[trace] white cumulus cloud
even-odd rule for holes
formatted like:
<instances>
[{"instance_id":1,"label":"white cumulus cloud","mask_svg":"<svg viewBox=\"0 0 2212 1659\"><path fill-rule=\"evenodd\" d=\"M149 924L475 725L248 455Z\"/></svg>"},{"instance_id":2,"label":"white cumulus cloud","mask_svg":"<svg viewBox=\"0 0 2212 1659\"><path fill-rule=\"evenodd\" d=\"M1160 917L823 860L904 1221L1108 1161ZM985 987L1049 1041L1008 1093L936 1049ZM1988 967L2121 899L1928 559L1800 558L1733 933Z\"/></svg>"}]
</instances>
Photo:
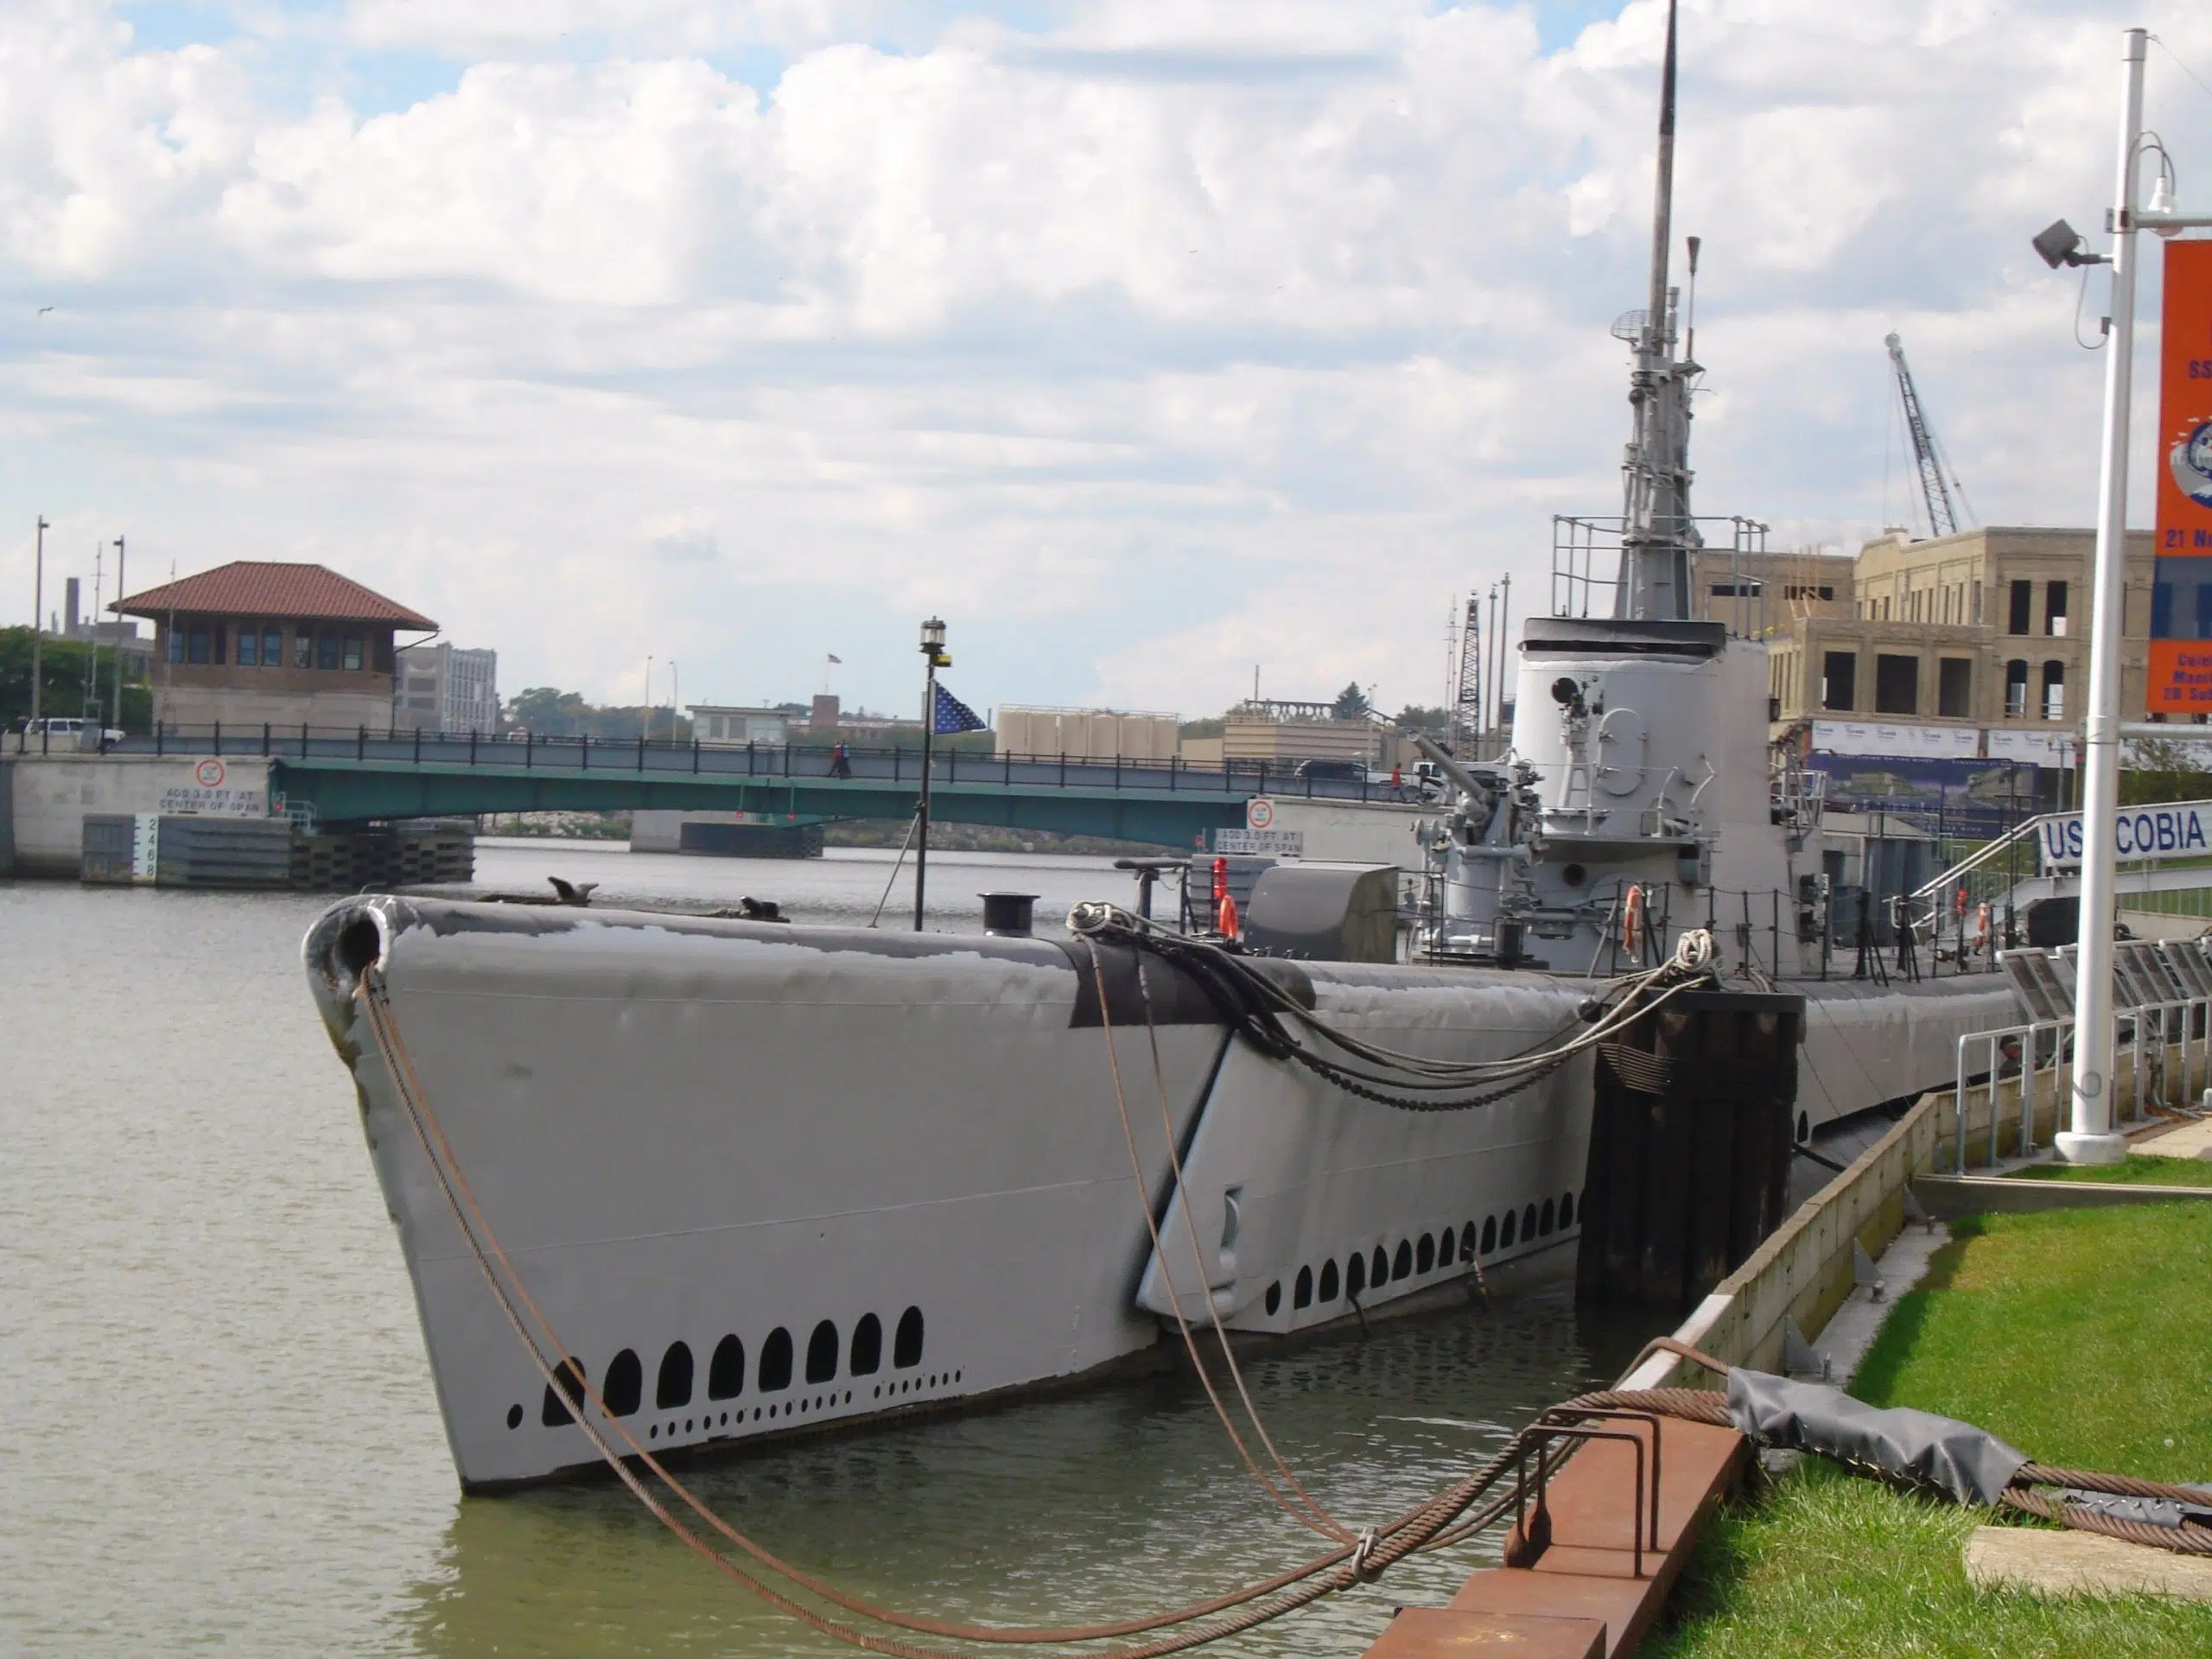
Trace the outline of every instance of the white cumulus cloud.
<instances>
[{"instance_id":1,"label":"white cumulus cloud","mask_svg":"<svg viewBox=\"0 0 2212 1659\"><path fill-rule=\"evenodd\" d=\"M904 707L914 619L938 609L954 625L969 702L1114 700L1209 713L1249 688L1319 696L1356 677L1392 704L1441 692L1443 618L1458 594L1511 570L1518 595L1542 603L1551 513L1611 510L1626 421L1623 353L1606 325L1643 300L1661 5L1636 0L1563 37L1529 6L1309 0L1276 5L1084 0L1005 11L856 0L575 0L463 7L359 0L339 14L275 8L202 43L149 47L95 0L29 0L0 16L0 408L13 463L0 477L0 587L28 594L29 524L44 512L61 552L127 530L140 574L245 556L321 557L503 652L505 679L631 696L645 654L678 658L696 695L798 694L826 650L844 658L847 695ZM1769 519L1780 537L1838 541L1907 513L1880 339L1899 328L1975 505L1992 521L2088 521L2100 359L2071 343L2075 289L2033 259L2024 237L2059 213L2094 228L2110 178L2120 12L2001 0L1814 8L1773 0L1700 0L1684 10L1677 232L1700 235L1698 505ZM2190 195L2212 200L2212 100L2174 61L2212 79L2212 14L2153 4L2152 110ZM371 102L352 92L428 54L448 67L421 95Z\"/></svg>"}]
</instances>

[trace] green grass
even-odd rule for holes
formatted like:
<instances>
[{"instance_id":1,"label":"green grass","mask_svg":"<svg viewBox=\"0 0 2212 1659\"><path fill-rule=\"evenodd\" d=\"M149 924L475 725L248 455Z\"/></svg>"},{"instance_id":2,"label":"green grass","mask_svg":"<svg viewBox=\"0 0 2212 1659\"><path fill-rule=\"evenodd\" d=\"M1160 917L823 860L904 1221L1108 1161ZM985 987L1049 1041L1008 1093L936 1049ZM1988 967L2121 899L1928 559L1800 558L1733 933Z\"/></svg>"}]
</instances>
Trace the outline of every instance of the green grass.
<instances>
[{"instance_id":1,"label":"green grass","mask_svg":"<svg viewBox=\"0 0 2212 1659\"><path fill-rule=\"evenodd\" d=\"M2026 1179L2060 1179L2126 1185L2156 1185L2212 1188L2212 1160L2132 1153L2120 1164L2100 1166L2073 1166L2057 1163L2032 1165L2007 1173L2010 1178Z\"/></svg>"},{"instance_id":2,"label":"green grass","mask_svg":"<svg viewBox=\"0 0 2212 1659\"><path fill-rule=\"evenodd\" d=\"M1921 1288L1899 1300L1853 1391L1877 1404L1915 1406L1978 1422L2038 1460L2180 1480L2212 1477L2212 1205L2178 1204L1961 1220ZM1734 1505L1706 1530L1672 1607L1673 1624L1645 1643L1644 1653L1669 1659L1736 1659L1751 1656L2192 1655L2212 1654L2212 1606L2142 1598L2063 1599L1977 1591L1965 1579L1961 1556L1966 1535L1991 1516L1899 1492L1810 1459L1756 1499Z\"/></svg>"}]
</instances>

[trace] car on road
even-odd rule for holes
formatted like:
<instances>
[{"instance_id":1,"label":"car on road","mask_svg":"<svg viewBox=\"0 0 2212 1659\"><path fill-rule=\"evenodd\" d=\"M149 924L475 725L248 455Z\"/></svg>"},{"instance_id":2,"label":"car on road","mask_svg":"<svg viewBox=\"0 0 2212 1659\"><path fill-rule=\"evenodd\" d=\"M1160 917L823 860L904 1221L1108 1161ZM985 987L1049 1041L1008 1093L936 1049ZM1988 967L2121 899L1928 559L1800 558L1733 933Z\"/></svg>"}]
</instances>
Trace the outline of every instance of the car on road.
<instances>
[{"instance_id":1,"label":"car on road","mask_svg":"<svg viewBox=\"0 0 2212 1659\"><path fill-rule=\"evenodd\" d=\"M1337 781L1363 784L1370 779L1371 774L1364 764L1355 760L1332 759L1308 759L1299 763L1294 776L1301 781Z\"/></svg>"}]
</instances>

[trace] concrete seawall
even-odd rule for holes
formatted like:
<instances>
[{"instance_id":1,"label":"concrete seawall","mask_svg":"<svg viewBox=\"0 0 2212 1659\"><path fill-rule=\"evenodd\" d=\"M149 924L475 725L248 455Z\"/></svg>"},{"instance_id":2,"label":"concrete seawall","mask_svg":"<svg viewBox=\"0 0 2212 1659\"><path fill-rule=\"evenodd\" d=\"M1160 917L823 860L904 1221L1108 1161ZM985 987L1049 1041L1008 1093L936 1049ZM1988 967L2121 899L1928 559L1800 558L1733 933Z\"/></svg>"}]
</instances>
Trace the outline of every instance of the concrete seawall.
<instances>
[{"instance_id":1,"label":"concrete seawall","mask_svg":"<svg viewBox=\"0 0 2212 1659\"><path fill-rule=\"evenodd\" d=\"M1853 1289L1853 1243L1878 1259L1904 1225L1908 1192L1916 1184L1952 1171L1959 1120L1953 1090L1926 1093L1891 1129L1824 1190L1804 1204L1761 1247L1707 1297L1673 1334L1676 1339L1729 1363L1779 1370L1788 1319L1809 1337L1818 1335ZM1702 1368L1662 1352L1644 1362L1619 1386L1636 1389L1713 1382ZM1968 1090L1966 1098L1967 1160L1969 1166L1988 1160L1991 1090L1986 1086ZM2034 1076L2037 1142L2047 1146L2065 1085L2063 1076L2046 1067ZM2056 1201L2050 1193L2013 1195L2012 1191L2061 1183L1972 1181L1977 1193L2000 1187L2005 1204L1948 1202L1946 1213L1977 1208L2040 1206ZM2204 1044L2193 1042L2185 1065L2181 1046L2168 1047L2163 1058L2165 1078L2195 1084L2204 1076ZM2008 1151L2018 1121L2019 1079L2002 1080L1997 1091L1999 1141ZM2115 1098L2133 1100L2133 1057L2123 1048L2115 1068ZM2141 1202L2102 1188L2080 1202Z\"/></svg>"},{"instance_id":2,"label":"concrete seawall","mask_svg":"<svg viewBox=\"0 0 2212 1659\"><path fill-rule=\"evenodd\" d=\"M12 825L13 874L72 878L81 874L84 822L88 814L192 813L263 817L268 815L269 762L260 758L28 753L8 756L0 771L7 800L0 821Z\"/></svg>"}]
</instances>

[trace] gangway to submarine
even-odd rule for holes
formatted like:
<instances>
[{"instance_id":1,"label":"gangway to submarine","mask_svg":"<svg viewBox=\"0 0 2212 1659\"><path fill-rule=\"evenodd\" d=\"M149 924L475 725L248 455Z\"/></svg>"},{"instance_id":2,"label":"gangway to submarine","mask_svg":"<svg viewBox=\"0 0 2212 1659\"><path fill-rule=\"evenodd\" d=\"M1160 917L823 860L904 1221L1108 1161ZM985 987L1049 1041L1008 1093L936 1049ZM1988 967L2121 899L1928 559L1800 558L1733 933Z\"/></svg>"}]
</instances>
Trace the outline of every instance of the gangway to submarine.
<instances>
[{"instance_id":1,"label":"gangway to submarine","mask_svg":"<svg viewBox=\"0 0 2212 1659\"><path fill-rule=\"evenodd\" d=\"M1973 930L1980 907L1986 905L1999 935L2013 932L2017 917L2032 905L2050 899L2079 897L2079 869L2053 864L2049 858L2045 830L2078 818L2078 811L2043 813L2026 818L1905 894L1916 932L1939 941L1955 931ZM2152 850L2121 853L2114 891L2121 897L2212 889L2212 864L2202 853ZM2194 815L2212 820L2212 800L2143 804L2122 811L2127 817L2162 814Z\"/></svg>"}]
</instances>

